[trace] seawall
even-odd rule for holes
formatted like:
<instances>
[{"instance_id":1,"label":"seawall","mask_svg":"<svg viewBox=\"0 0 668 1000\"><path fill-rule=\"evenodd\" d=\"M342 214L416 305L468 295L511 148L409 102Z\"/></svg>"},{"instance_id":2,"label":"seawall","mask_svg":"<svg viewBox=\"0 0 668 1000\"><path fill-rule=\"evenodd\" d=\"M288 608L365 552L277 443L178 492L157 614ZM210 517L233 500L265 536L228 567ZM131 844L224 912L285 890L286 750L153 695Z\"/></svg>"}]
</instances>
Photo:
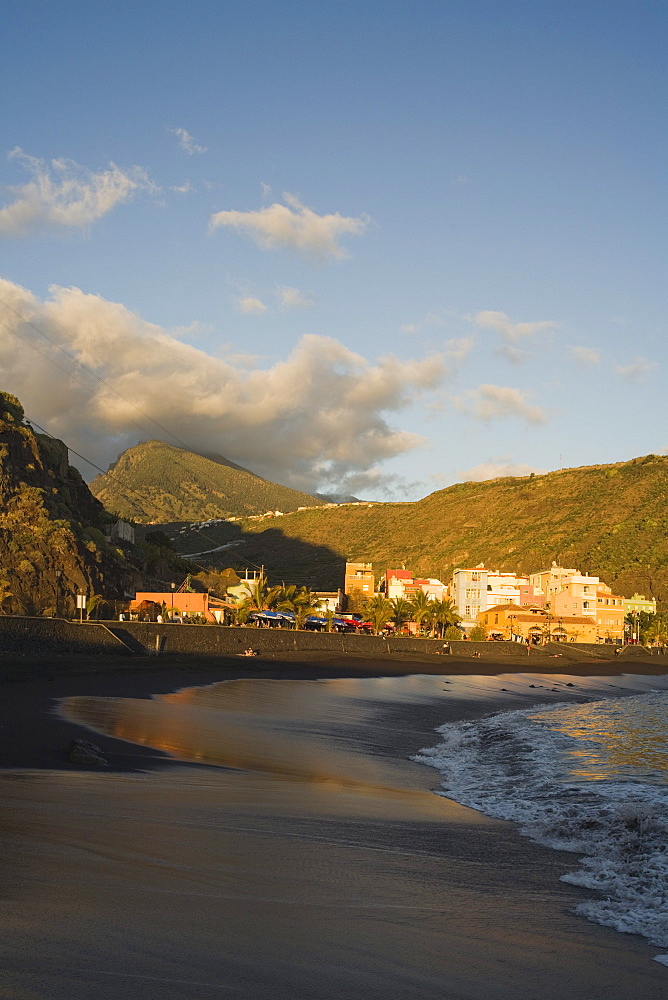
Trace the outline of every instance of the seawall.
<instances>
[{"instance_id":1,"label":"seawall","mask_svg":"<svg viewBox=\"0 0 668 1000\"><path fill-rule=\"evenodd\" d=\"M471 642L459 641L446 644L440 639L314 632L274 628L265 629L208 625L162 624L134 622L76 622L53 618L32 618L17 616L0 616L0 652L36 655L98 654L124 657L162 655L184 655L200 658L227 657L240 654L250 646L260 655L318 652L364 655L377 659L387 655L426 655L443 654L449 648L454 658L477 658L490 662L522 660L526 663L559 655L567 665L569 660L590 658L594 660L639 659L651 656L649 650L639 646L623 647L617 655L616 647L608 645L558 644L532 649L528 657L524 645L512 642Z\"/></svg>"}]
</instances>

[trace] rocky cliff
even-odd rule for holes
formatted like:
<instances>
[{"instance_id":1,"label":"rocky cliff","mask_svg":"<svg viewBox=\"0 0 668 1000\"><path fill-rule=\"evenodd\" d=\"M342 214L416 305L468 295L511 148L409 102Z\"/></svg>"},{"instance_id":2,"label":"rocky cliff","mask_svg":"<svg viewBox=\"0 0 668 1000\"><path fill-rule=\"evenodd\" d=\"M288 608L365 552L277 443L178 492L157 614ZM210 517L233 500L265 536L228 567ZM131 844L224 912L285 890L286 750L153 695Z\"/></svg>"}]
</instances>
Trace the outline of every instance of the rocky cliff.
<instances>
[{"instance_id":1,"label":"rocky cliff","mask_svg":"<svg viewBox=\"0 0 668 1000\"><path fill-rule=\"evenodd\" d=\"M77 470L69 465L67 448L62 442L36 433L24 421L23 408L16 397L0 391L0 607L4 613L74 615L77 593L101 594L108 598L121 598L133 590L138 578L130 549L107 543L105 529L113 519L92 495Z\"/></svg>"}]
</instances>

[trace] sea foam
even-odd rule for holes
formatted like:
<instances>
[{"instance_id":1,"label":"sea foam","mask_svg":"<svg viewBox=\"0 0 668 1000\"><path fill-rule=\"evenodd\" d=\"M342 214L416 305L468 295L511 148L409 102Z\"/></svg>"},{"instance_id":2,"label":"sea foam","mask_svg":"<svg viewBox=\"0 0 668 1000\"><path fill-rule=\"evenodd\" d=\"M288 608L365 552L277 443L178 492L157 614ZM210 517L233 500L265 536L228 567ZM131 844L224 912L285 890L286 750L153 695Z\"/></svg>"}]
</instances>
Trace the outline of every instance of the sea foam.
<instances>
[{"instance_id":1,"label":"sea foam","mask_svg":"<svg viewBox=\"0 0 668 1000\"><path fill-rule=\"evenodd\" d=\"M668 720L668 693L664 691L579 705L558 705L498 714L475 722L448 724L438 730L443 740L437 747L424 750L413 759L437 768L442 774L442 794L493 817L517 823L522 834L543 845L583 855L578 868L561 877L566 882L598 891L603 897L584 901L575 910L580 915L621 932L641 934L653 945L668 949L668 793L666 765L666 731ZM656 959L668 965L667 955L658 955Z\"/></svg>"}]
</instances>

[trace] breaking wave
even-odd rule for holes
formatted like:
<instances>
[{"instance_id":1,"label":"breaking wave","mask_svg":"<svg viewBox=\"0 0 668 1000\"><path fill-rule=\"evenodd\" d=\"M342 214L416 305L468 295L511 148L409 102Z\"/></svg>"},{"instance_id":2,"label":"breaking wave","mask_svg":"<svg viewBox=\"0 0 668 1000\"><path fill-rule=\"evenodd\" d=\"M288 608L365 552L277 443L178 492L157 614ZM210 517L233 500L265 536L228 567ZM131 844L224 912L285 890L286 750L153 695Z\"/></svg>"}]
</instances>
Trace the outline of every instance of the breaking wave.
<instances>
[{"instance_id":1,"label":"breaking wave","mask_svg":"<svg viewBox=\"0 0 668 1000\"><path fill-rule=\"evenodd\" d=\"M561 877L565 882L599 891L601 898L584 901L576 909L577 914L621 932L640 934L657 947L668 948L668 692L663 691L578 705L564 705L502 713L474 722L448 724L438 729L443 741L436 747L424 750L413 759L437 768L442 776L442 794L493 817L517 823L522 834L545 846L583 855L576 869ZM668 955L658 955L656 959L668 965Z\"/></svg>"}]
</instances>

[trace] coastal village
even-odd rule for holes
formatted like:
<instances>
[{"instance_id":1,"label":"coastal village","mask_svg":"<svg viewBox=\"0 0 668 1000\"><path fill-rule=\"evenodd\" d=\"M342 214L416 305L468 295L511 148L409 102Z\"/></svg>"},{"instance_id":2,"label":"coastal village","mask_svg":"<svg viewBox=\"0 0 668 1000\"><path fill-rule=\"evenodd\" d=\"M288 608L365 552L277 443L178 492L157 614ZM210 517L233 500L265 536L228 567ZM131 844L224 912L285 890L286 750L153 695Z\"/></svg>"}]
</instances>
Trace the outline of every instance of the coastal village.
<instances>
[{"instance_id":1,"label":"coastal village","mask_svg":"<svg viewBox=\"0 0 668 1000\"><path fill-rule=\"evenodd\" d=\"M298 615L300 588L293 587L293 603L276 587L277 599L273 601L261 572L248 572L245 579L227 589L226 600L191 589L187 580L177 588L174 583L168 592L138 592L127 610L128 619L142 617L167 623L200 622L281 627L300 627L312 630L371 631L409 635L430 634L435 637L437 623L450 640L511 641L539 645L549 642L622 644L640 642L640 615L656 616L656 600L637 593L628 598L614 592L600 577L552 563L550 567L525 576L486 568L484 564L456 568L447 583L435 578L418 578L405 568L387 570L378 579L370 562L347 562L343 587L331 593L301 589L302 604L307 603L306 614Z\"/></svg>"}]
</instances>

